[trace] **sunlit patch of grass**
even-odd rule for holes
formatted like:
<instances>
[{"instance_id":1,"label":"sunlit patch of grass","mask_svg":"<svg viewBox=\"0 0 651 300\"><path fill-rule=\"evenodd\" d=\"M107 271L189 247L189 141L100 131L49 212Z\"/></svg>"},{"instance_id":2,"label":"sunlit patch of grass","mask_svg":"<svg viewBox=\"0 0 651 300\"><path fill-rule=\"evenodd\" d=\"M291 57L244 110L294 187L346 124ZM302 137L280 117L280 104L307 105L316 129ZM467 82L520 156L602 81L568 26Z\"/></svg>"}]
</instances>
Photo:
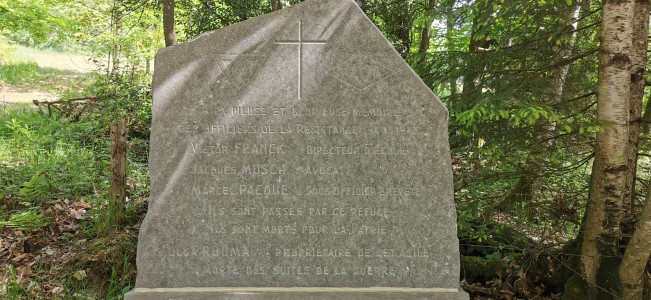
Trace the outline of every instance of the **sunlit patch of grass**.
<instances>
[{"instance_id":1,"label":"sunlit patch of grass","mask_svg":"<svg viewBox=\"0 0 651 300\"><path fill-rule=\"evenodd\" d=\"M39 91L57 93L59 94L68 91L73 91L77 93L76 96L82 91L84 87L89 85L93 80L87 75L68 70L63 70L51 68L40 68L35 62L15 62L7 65L0 65L0 83L4 83L14 85L15 90L34 90L36 86Z\"/></svg>"},{"instance_id":2,"label":"sunlit patch of grass","mask_svg":"<svg viewBox=\"0 0 651 300\"><path fill-rule=\"evenodd\" d=\"M77 74L87 74L95 70L96 66L90 61L90 55L71 52L62 52L51 50L47 50L22 47L18 47L14 54L15 60L21 62L37 62L40 67L46 69L54 69L73 72Z\"/></svg>"},{"instance_id":3,"label":"sunlit patch of grass","mask_svg":"<svg viewBox=\"0 0 651 300\"><path fill-rule=\"evenodd\" d=\"M32 62L16 62L6 65L0 65L0 82L3 82L11 84L19 84L38 80L40 76L40 68L36 63Z\"/></svg>"},{"instance_id":4,"label":"sunlit patch of grass","mask_svg":"<svg viewBox=\"0 0 651 300\"><path fill-rule=\"evenodd\" d=\"M28 92L37 91L56 94L64 98L68 97L73 98L87 95L82 95L84 88L92 83L92 76L89 76L95 69L86 56L72 53L65 53L48 50L43 50L21 47L17 47L11 60L6 63L0 65L0 82L10 86L10 90L18 92Z\"/></svg>"}]
</instances>

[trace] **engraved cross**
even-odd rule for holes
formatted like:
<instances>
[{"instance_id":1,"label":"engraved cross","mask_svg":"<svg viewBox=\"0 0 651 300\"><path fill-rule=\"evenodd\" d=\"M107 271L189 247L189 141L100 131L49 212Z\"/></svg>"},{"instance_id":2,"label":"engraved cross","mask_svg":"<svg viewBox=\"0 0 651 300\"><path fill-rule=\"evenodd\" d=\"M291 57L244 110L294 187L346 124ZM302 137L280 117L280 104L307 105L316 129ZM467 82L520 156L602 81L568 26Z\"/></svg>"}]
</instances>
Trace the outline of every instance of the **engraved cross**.
<instances>
[{"instance_id":1,"label":"engraved cross","mask_svg":"<svg viewBox=\"0 0 651 300\"><path fill-rule=\"evenodd\" d=\"M326 44L326 40L303 40L302 35L303 35L302 30L302 22L303 21L299 20L298 36L298 40L277 40L275 44L284 45L298 45L298 72L297 76L298 80L298 99L300 100L302 97L302 82L303 62L302 64L303 58L303 45L322 45Z\"/></svg>"}]
</instances>

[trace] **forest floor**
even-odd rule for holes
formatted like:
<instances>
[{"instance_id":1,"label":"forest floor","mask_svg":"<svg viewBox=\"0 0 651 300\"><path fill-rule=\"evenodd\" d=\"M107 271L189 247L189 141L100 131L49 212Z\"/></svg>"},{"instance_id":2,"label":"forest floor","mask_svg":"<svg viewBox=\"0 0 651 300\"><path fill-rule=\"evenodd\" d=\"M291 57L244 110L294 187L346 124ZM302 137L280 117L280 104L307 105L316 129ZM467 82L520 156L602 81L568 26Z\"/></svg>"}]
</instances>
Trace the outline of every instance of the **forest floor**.
<instances>
[{"instance_id":1,"label":"forest floor","mask_svg":"<svg viewBox=\"0 0 651 300\"><path fill-rule=\"evenodd\" d=\"M63 120L43 118L33 108L32 101L37 100L41 102L85 96L82 90L92 81L92 72L97 68L88 56L19 47L15 54L15 64L1 71L0 86L0 134L11 132L10 126L19 126L28 138L23 144L4 136L5 146L0 136L0 299L122 299L122 294L132 288L132 279L135 275L135 251L139 220L144 217L144 209L116 228L98 228L98 218L105 208L83 197L61 194L48 201L38 202L13 190L19 189L22 184L20 180L26 170L39 169L62 150L56 147L74 144L76 133L63 127L74 125ZM55 130L70 131L69 140L58 140L56 145L36 145L41 140L53 141L50 135L58 133L47 132L48 126ZM22 156L22 151L38 158L36 163ZM53 166L63 172L79 172L64 166ZM74 160L75 154L65 153L67 160ZM82 146L71 146L74 151L83 151ZM143 199L138 206L143 207Z\"/></svg>"}]
</instances>

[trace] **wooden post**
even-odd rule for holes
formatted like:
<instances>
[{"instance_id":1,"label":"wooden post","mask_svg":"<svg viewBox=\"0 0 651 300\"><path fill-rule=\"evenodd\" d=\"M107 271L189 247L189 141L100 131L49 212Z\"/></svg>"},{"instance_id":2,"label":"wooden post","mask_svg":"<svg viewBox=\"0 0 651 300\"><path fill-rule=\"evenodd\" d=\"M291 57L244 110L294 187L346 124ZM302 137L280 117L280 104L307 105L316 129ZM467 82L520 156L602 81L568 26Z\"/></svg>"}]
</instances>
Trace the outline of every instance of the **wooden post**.
<instances>
[{"instance_id":1,"label":"wooden post","mask_svg":"<svg viewBox=\"0 0 651 300\"><path fill-rule=\"evenodd\" d=\"M126 202L125 194L126 186L126 179L127 137L127 120L122 120L110 125L110 139L111 149L110 147L111 159L110 171L111 173L111 182L109 191L111 199L109 207L115 224L121 223Z\"/></svg>"}]
</instances>

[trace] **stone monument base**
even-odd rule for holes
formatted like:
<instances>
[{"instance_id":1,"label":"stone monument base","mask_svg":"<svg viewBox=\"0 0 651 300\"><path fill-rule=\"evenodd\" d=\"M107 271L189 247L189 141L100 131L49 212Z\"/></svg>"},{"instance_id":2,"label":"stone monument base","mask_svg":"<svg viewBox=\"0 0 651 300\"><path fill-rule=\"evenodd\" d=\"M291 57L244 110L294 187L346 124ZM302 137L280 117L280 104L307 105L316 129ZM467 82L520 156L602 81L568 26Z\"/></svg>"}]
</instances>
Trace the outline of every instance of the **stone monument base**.
<instances>
[{"instance_id":1,"label":"stone monument base","mask_svg":"<svg viewBox=\"0 0 651 300\"><path fill-rule=\"evenodd\" d=\"M222 288L136 288L125 295L125 300L206 300L210 299L229 300L320 300L409 300L469 300L468 294L461 290L450 288L388 288L384 287L370 288L335 288L327 287L283 288L263 287L259 288L251 287L239 288L235 287L231 288L224 287Z\"/></svg>"}]
</instances>

